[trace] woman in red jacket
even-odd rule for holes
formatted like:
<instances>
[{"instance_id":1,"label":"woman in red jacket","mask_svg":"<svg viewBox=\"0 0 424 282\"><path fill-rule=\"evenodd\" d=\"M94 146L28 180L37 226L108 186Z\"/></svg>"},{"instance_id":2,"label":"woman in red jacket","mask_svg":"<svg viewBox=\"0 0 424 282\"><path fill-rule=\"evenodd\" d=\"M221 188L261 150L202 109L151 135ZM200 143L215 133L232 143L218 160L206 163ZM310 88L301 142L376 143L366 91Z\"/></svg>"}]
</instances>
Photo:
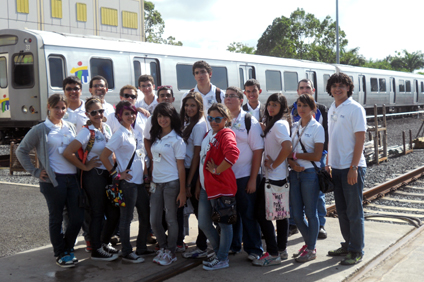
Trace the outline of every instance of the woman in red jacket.
<instances>
[{"instance_id":1,"label":"woman in red jacket","mask_svg":"<svg viewBox=\"0 0 424 282\"><path fill-rule=\"evenodd\" d=\"M205 137L202 143L200 155L199 179L196 186L196 196L199 200L199 205L198 218L199 226L211 243L216 255L203 262L205 270L215 270L229 267L228 252L231 245L233 235L232 224L219 223L221 231L220 236L212 223L211 215L212 209L219 197L226 196L235 196L237 189L236 179L231 167L237 161L240 152L237 147L235 135L233 131L225 127L230 125L231 118L226 108L223 104L214 103L209 109L207 119L211 125L211 129Z\"/></svg>"}]
</instances>

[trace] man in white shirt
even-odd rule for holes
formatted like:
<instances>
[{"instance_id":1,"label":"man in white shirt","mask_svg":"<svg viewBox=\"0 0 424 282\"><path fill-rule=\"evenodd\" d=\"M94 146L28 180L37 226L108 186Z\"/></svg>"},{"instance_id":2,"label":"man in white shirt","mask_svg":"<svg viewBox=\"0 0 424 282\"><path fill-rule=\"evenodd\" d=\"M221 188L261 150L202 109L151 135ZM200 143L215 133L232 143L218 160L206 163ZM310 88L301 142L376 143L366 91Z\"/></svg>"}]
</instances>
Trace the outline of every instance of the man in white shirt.
<instances>
[{"instance_id":1,"label":"man in white shirt","mask_svg":"<svg viewBox=\"0 0 424 282\"><path fill-rule=\"evenodd\" d=\"M366 170L366 163L363 152L365 138L365 134L367 129L365 111L363 107L351 97L354 85L349 76L343 73L337 73L332 75L328 81L326 90L335 99L329 110L328 127L328 134L329 138L328 149L329 149L326 170L332 173L332 178L335 186L334 195L341 233L345 241L340 248L328 252L328 255L333 256L347 255L340 263L344 265L352 265L361 261L363 256L364 242L364 218L362 202L363 197L362 193L363 189Z\"/></svg>"},{"instance_id":2,"label":"man in white shirt","mask_svg":"<svg viewBox=\"0 0 424 282\"><path fill-rule=\"evenodd\" d=\"M259 183L259 179L258 175L261 163L262 154L264 149L264 142L262 136L263 132L259 123L252 115L242 110L243 98L243 93L241 89L237 87L228 87L226 91L224 102L231 114L232 120L232 124L231 128L236 135L237 146L242 153L237 161L232 167L237 183L237 190L236 197L238 214L237 223L233 225L233 238L230 250L234 254L240 252L242 240L244 249L248 254L248 259L252 260L260 258L263 252L260 228L255 216L256 196L256 188Z\"/></svg>"},{"instance_id":3,"label":"man in white shirt","mask_svg":"<svg viewBox=\"0 0 424 282\"><path fill-rule=\"evenodd\" d=\"M250 79L245 82L244 87L244 94L245 94L248 101L243 107L242 107L245 112L249 112L250 113L260 122L264 121L263 120L264 115L265 111L265 105L260 103L259 98L260 93L261 94L262 90L259 81L255 79Z\"/></svg>"},{"instance_id":4,"label":"man in white shirt","mask_svg":"<svg viewBox=\"0 0 424 282\"><path fill-rule=\"evenodd\" d=\"M204 113L207 114L208 110L212 105L214 103L224 103L224 96L225 92L213 85L210 80L212 76L212 68L207 62L203 61L198 61L194 63L192 68L194 77L197 83L194 89L187 92L182 96L181 101L183 101L184 97L191 91L199 92L202 96L203 100ZM183 106L181 103L181 107Z\"/></svg>"},{"instance_id":5,"label":"man in white shirt","mask_svg":"<svg viewBox=\"0 0 424 282\"><path fill-rule=\"evenodd\" d=\"M101 101L103 108L105 110L105 114L106 118L109 114L115 112L115 110L113 106L105 101L105 96L108 91L108 85L107 80L103 77L99 75L95 76L90 80L89 85L89 92L90 92L92 96L94 96L98 97Z\"/></svg>"},{"instance_id":6,"label":"man in white shirt","mask_svg":"<svg viewBox=\"0 0 424 282\"><path fill-rule=\"evenodd\" d=\"M143 93L144 97L143 99L139 99L136 103L135 107L147 117L154 113L153 112L158 102L155 95L154 90L155 89L154 78L150 75L142 75L138 78L138 82L139 90Z\"/></svg>"},{"instance_id":7,"label":"man in white shirt","mask_svg":"<svg viewBox=\"0 0 424 282\"><path fill-rule=\"evenodd\" d=\"M68 108L66 113L63 119L75 125L76 131L77 135L82 128L88 119L85 113L85 102L80 99L82 92L82 84L79 78L75 76L67 76L63 81L63 90L68 104Z\"/></svg>"}]
</instances>

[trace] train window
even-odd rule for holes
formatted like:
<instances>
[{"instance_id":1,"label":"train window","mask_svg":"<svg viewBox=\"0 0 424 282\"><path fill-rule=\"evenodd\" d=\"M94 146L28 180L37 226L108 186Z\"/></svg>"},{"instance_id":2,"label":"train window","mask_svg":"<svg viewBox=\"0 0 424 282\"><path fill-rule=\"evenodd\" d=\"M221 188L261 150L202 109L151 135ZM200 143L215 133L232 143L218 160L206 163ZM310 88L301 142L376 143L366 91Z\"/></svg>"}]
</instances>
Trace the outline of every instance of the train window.
<instances>
[{"instance_id":1,"label":"train window","mask_svg":"<svg viewBox=\"0 0 424 282\"><path fill-rule=\"evenodd\" d=\"M186 89L190 89L194 87L196 85L196 81L192 72L192 65L189 65L177 64L176 68L177 72L177 86L179 90Z\"/></svg>"},{"instance_id":2,"label":"train window","mask_svg":"<svg viewBox=\"0 0 424 282\"><path fill-rule=\"evenodd\" d=\"M14 45L18 42L18 38L17 36L7 35L1 35L0 38L0 46Z\"/></svg>"},{"instance_id":3,"label":"train window","mask_svg":"<svg viewBox=\"0 0 424 282\"><path fill-rule=\"evenodd\" d=\"M405 92L411 92L411 81L407 80L405 81L405 85L406 87Z\"/></svg>"},{"instance_id":4,"label":"train window","mask_svg":"<svg viewBox=\"0 0 424 282\"><path fill-rule=\"evenodd\" d=\"M156 87L161 85L161 83L159 75L159 70L158 63L155 61L153 61L149 63L150 69L150 74L153 78L154 79L154 83Z\"/></svg>"},{"instance_id":5,"label":"train window","mask_svg":"<svg viewBox=\"0 0 424 282\"><path fill-rule=\"evenodd\" d=\"M113 68L113 64L112 60L108 59L92 58L90 61L90 65L91 77L98 75L103 76L107 81L109 90L110 89L115 89L114 82Z\"/></svg>"},{"instance_id":6,"label":"train window","mask_svg":"<svg viewBox=\"0 0 424 282\"><path fill-rule=\"evenodd\" d=\"M424 82L421 82L421 93L424 93Z\"/></svg>"},{"instance_id":7,"label":"train window","mask_svg":"<svg viewBox=\"0 0 424 282\"><path fill-rule=\"evenodd\" d=\"M12 85L16 88L32 88L34 85L34 59L32 53L20 53L13 56Z\"/></svg>"},{"instance_id":8,"label":"train window","mask_svg":"<svg viewBox=\"0 0 424 282\"><path fill-rule=\"evenodd\" d=\"M282 90L282 85L281 72L279 71L267 70L265 71L266 81L266 89L269 90L275 90L279 91Z\"/></svg>"},{"instance_id":9,"label":"train window","mask_svg":"<svg viewBox=\"0 0 424 282\"><path fill-rule=\"evenodd\" d=\"M371 83L371 92L378 92L378 83L377 78L372 78L370 79Z\"/></svg>"},{"instance_id":10,"label":"train window","mask_svg":"<svg viewBox=\"0 0 424 282\"><path fill-rule=\"evenodd\" d=\"M354 85L354 80L353 76L349 76L349 77L351 80ZM353 88L352 93L353 95L355 93Z\"/></svg>"},{"instance_id":11,"label":"train window","mask_svg":"<svg viewBox=\"0 0 424 282\"><path fill-rule=\"evenodd\" d=\"M256 77L255 72L255 71L254 67L250 67L252 68L249 68L249 79L251 79Z\"/></svg>"},{"instance_id":12,"label":"train window","mask_svg":"<svg viewBox=\"0 0 424 282\"><path fill-rule=\"evenodd\" d=\"M64 72L64 62L62 57L53 56L49 56L48 61L49 59L49 67L50 83L51 87L53 87L62 88L63 84L62 84L64 77L65 79Z\"/></svg>"},{"instance_id":13,"label":"train window","mask_svg":"<svg viewBox=\"0 0 424 282\"><path fill-rule=\"evenodd\" d=\"M284 72L284 85L285 91L296 91L297 89L298 80L298 76L297 72Z\"/></svg>"},{"instance_id":14,"label":"train window","mask_svg":"<svg viewBox=\"0 0 424 282\"><path fill-rule=\"evenodd\" d=\"M141 75L141 65L139 61L133 61L134 73L134 85L137 89L139 87L138 83L138 79Z\"/></svg>"},{"instance_id":15,"label":"train window","mask_svg":"<svg viewBox=\"0 0 424 282\"><path fill-rule=\"evenodd\" d=\"M7 62L5 57L0 57L0 88L7 88Z\"/></svg>"},{"instance_id":16,"label":"train window","mask_svg":"<svg viewBox=\"0 0 424 282\"><path fill-rule=\"evenodd\" d=\"M325 74L324 73L323 80L324 89L326 89L328 80L329 80L330 76L331 75Z\"/></svg>"},{"instance_id":17,"label":"train window","mask_svg":"<svg viewBox=\"0 0 424 282\"><path fill-rule=\"evenodd\" d=\"M405 92L405 87L404 80L399 80L399 92Z\"/></svg>"},{"instance_id":18,"label":"train window","mask_svg":"<svg viewBox=\"0 0 424 282\"><path fill-rule=\"evenodd\" d=\"M244 75L243 68L239 68L239 78L240 88L243 89L244 89Z\"/></svg>"},{"instance_id":19,"label":"train window","mask_svg":"<svg viewBox=\"0 0 424 282\"><path fill-rule=\"evenodd\" d=\"M211 83L222 89L226 89L228 86L227 70L226 67L217 67L211 66L212 68L213 75L211 78Z\"/></svg>"},{"instance_id":20,"label":"train window","mask_svg":"<svg viewBox=\"0 0 424 282\"><path fill-rule=\"evenodd\" d=\"M380 78L379 81L379 86L380 92L386 92L386 79L384 79Z\"/></svg>"}]
</instances>

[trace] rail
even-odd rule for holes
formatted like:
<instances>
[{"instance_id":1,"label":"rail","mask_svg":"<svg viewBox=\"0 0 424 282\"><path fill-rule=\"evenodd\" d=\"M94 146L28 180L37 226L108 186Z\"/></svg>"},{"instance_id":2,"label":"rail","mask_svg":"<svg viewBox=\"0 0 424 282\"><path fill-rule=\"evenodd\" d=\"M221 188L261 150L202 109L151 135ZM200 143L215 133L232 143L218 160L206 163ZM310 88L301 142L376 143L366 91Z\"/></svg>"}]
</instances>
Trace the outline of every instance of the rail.
<instances>
[{"instance_id":1,"label":"rail","mask_svg":"<svg viewBox=\"0 0 424 282\"><path fill-rule=\"evenodd\" d=\"M418 114L424 114L424 111L412 111L414 112L410 112L398 113L386 114L386 117L393 116L411 115ZM373 115L370 115L366 116L366 119L370 119L376 117ZM383 114L381 114L376 116L379 118L380 117L383 117Z\"/></svg>"}]
</instances>

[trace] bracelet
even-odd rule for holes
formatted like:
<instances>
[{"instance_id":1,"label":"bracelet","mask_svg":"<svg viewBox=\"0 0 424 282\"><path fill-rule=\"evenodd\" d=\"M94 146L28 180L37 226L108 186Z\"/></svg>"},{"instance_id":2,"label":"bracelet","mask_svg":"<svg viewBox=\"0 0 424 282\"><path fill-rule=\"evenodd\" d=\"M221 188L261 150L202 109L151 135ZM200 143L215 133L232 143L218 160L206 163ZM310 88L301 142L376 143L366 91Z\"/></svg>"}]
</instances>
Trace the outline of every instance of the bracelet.
<instances>
[{"instance_id":1,"label":"bracelet","mask_svg":"<svg viewBox=\"0 0 424 282\"><path fill-rule=\"evenodd\" d=\"M118 172L114 178L115 179L119 180L121 176Z\"/></svg>"},{"instance_id":2,"label":"bracelet","mask_svg":"<svg viewBox=\"0 0 424 282\"><path fill-rule=\"evenodd\" d=\"M293 160L297 160L296 153L297 152L293 152L293 156L292 154Z\"/></svg>"},{"instance_id":3,"label":"bracelet","mask_svg":"<svg viewBox=\"0 0 424 282\"><path fill-rule=\"evenodd\" d=\"M221 174L219 172L218 174L216 168L213 168L212 173L212 174L219 175Z\"/></svg>"},{"instance_id":4,"label":"bracelet","mask_svg":"<svg viewBox=\"0 0 424 282\"><path fill-rule=\"evenodd\" d=\"M118 172L115 170L113 171L109 171L110 175L111 176L112 176L116 173Z\"/></svg>"}]
</instances>

